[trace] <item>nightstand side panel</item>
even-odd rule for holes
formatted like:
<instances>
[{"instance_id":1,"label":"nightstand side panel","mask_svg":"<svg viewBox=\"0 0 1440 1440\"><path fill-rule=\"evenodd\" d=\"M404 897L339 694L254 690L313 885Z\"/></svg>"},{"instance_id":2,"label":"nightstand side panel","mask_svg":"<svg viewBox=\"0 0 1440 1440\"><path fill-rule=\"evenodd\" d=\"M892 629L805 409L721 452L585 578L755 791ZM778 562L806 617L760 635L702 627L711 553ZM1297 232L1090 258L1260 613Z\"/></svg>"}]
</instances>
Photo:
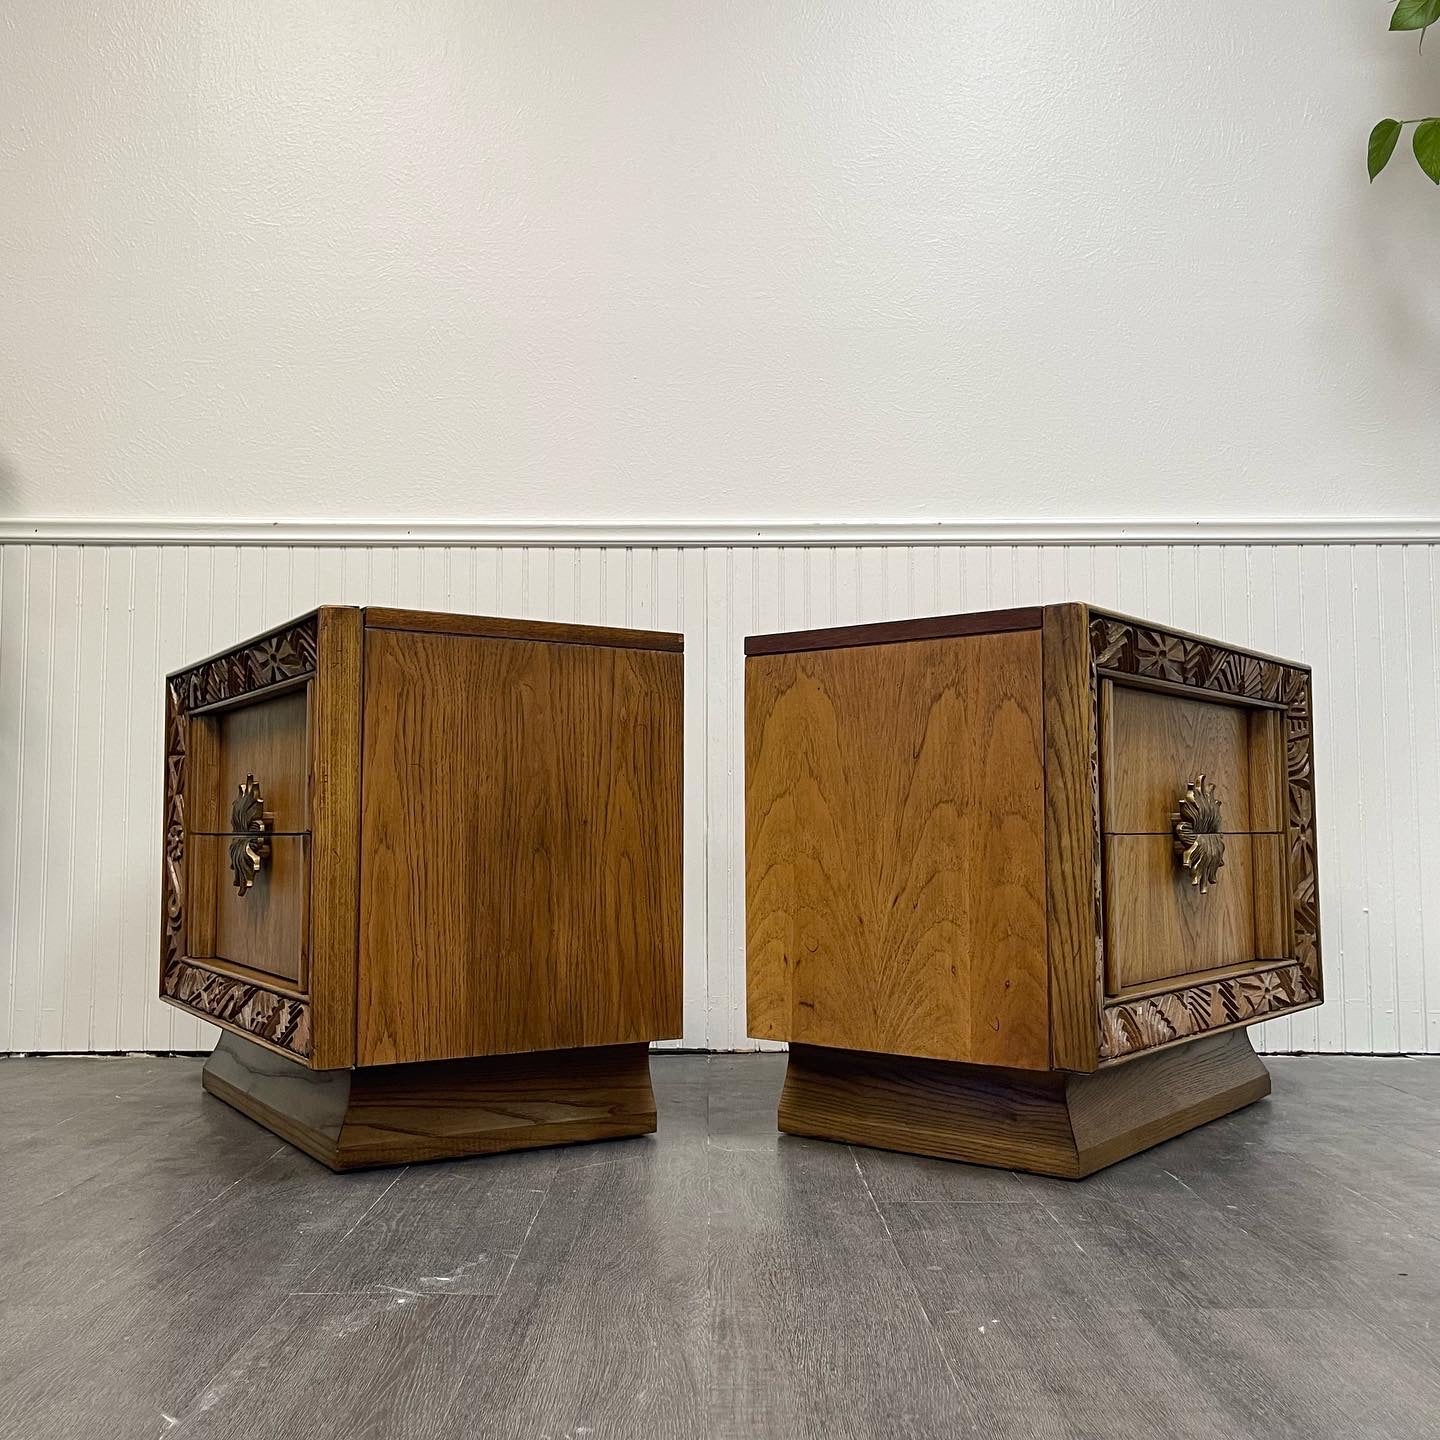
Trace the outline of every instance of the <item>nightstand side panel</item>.
<instances>
[{"instance_id":1,"label":"nightstand side panel","mask_svg":"<svg viewBox=\"0 0 1440 1440\"><path fill-rule=\"evenodd\" d=\"M747 962L749 1030L759 1038L1035 1070L1049 1065L1045 916L1041 655L1039 631L1034 629L749 655L746 665Z\"/></svg>"},{"instance_id":2,"label":"nightstand side panel","mask_svg":"<svg viewBox=\"0 0 1440 1440\"><path fill-rule=\"evenodd\" d=\"M675 650L398 629L366 627L357 1062L372 1065L641 1042L676 1037L680 1032L683 656Z\"/></svg>"}]
</instances>

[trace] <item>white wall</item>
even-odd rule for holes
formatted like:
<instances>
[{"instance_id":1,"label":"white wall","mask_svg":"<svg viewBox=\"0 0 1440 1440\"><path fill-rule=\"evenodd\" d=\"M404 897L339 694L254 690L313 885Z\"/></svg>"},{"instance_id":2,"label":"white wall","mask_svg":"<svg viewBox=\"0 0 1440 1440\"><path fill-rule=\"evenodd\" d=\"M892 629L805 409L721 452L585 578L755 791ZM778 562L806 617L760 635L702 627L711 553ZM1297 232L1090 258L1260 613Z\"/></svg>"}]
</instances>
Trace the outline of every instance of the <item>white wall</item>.
<instances>
[{"instance_id":1,"label":"white wall","mask_svg":"<svg viewBox=\"0 0 1440 1440\"><path fill-rule=\"evenodd\" d=\"M205 1047L215 1032L157 1002L162 674L321 601L390 603L681 629L686 633L685 1037L688 1047L744 1047L741 637L756 631L1080 597L1307 660L1314 665L1322 939L1328 999L1323 1008L1257 1028L1259 1043L1275 1050L1440 1051L1440 691L1440 544L975 546L395 547L11 544L0 548L0 1051Z\"/></svg>"},{"instance_id":2,"label":"white wall","mask_svg":"<svg viewBox=\"0 0 1440 1440\"><path fill-rule=\"evenodd\" d=\"M1433 283L1438 199L1405 154L1372 190L1363 177L1364 139L1375 118L1433 110L1440 62L1387 31L1384 4L1164 6L1135 0L1024 7L1007 0L725 0L411 0L7 1L0 13L0 515L396 515L506 518L1430 513L1436 508L1440 291Z\"/></svg>"}]
</instances>

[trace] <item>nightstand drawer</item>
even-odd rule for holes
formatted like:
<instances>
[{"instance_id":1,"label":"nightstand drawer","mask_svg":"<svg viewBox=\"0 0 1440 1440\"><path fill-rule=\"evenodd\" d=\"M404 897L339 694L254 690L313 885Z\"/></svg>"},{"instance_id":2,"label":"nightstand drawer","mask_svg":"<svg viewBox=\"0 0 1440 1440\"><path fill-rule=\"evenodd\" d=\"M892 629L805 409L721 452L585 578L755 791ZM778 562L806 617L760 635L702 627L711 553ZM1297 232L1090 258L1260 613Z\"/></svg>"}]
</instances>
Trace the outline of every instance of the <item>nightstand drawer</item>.
<instances>
[{"instance_id":1,"label":"nightstand drawer","mask_svg":"<svg viewBox=\"0 0 1440 1440\"><path fill-rule=\"evenodd\" d=\"M1285 957L1284 894L1281 882L1281 836L1268 834L1224 836L1224 862L1213 883L1204 894L1177 863L1170 835L1106 835L1103 854L1106 925L1107 987L1113 994L1179 977Z\"/></svg>"},{"instance_id":2,"label":"nightstand drawer","mask_svg":"<svg viewBox=\"0 0 1440 1440\"><path fill-rule=\"evenodd\" d=\"M297 989L304 988L309 906L309 858L307 837L277 834L263 841L261 846L232 860L231 848L255 844L250 836L196 835L191 839L190 920L193 953L205 957L214 967L274 977ZM236 865L249 882L243 890L236 883ZM259 853L258 870L250 856Z\"/></svg>"},{"instance_id":3,"label":"nightstand drawer","mask_svg":"<svg viewBox=\"0 0 1440 1440\"><path fill-rule=\"evenodd\" d=\"M303 989L308 921L309 866L307 839L299 836L276 836L270 840L270 851L252 885L242 892L235 886L228 852L234 841L221 836L218 843L215 959L287 981Z\"/></svg>"},{"instance_id":4,"label":"nightstand drawer","mask_svg":"<svg viewBox=\"0 0 1440 1440\"><path fill-rule=\"evenodd\" d=\"M1100 686L1102 754L1101 827L1106 834L1171 835L1174 815L1187 783L1204 775L1218 802L1218 830L1226 835L1276 831L1281 825L1279 778L1284 770L1277 711L1139 688L1106 680Z\"/></svg>"},{"instance_id":5,"label":"nightstand drawer","mask_svg":"<svg viewBox=\"0 0 1440 1440\"><path fill-rule=\"evenodd\" d=\"M1222 972L1236 974L1287 957L1289 896L1284 863L1282 711L1275 707L1106 679L1098 687L1101 858L1103 875L1106 991L1116 997Z\"/></svg>"},{"instance_id":6,"label":"nightstand drawer","mask_svg":"<svg viewBox=\"0 0 1440 1440\"><path fill-rule=\"evenodd\" d=\"M242 788L253 776L273 832L297 834L309 830L307 796L308 757L307 752L308 687L301 687L282 694L224 708L197 719L212 730L214 788L209 823L194 825L197 831L225 832L238 828L234 811Z\"/></svg>"}]
</instances>

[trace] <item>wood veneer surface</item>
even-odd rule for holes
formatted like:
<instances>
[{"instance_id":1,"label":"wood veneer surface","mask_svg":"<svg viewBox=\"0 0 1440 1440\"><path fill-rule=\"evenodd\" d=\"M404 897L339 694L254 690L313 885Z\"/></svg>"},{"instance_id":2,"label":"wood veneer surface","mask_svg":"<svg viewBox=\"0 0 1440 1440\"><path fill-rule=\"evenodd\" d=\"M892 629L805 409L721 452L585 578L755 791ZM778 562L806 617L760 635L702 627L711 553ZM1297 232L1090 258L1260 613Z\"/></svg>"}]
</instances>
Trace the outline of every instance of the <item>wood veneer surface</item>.
<instances>
[{"instance_id":1,"label":"wood veneer surface","mask_svg":"<svg viewBox=\"0 0 1440 1440\"><path fill-rule=\"evenodd\" d=\"M365 636L364 787L359 934L358 1063L366 1065L670 1038L680 1031L682 658L675 653L370 628Z\"/></svg>"},{"instance_id":2,"label":"wood veneer surface","mask_svg":"<svg viewBox=\"0 0 1440 1440\"><path fill-rule=\"evenodd\" d=\"M1209 893L1201 894L1176 864L1172 841L1166 836L1117 835L1104 838L1107 959L1112 990L1283 955L1283 896L1278 880L1281 873L1282 845L1279 835L1227 835L1224 866Z\"/></svg>"},{"instance_id":3,"label":"wood veneer surface","mask_svg":"<svg viewBox=\"0 0 1440 1440\"><path fill-rule=\"evenodd\" d=\"M746 747L749 1028L758 1037L1030 1067L1048 1064L1040 634L1034 629L980 636L750 657L746 663Z\"/></svg>"},{"instance_id":4,"label":"wood veneer surface","mask_svg":"<svg viewBox=\"0 0 1440 1440\"><path fill-rule=\"evenodd\" d=\"M790 1133L1076 1179L1270 1094L1270 1078L1243 1031L1234 1031L1136 1059L1127 1065L1087 1075L1025 1072L807 1046L792 1046L779 1111L780 1129Z\"/></svg>"},{"instance_id":5,"label":"wood veneer surface","mask_svg":"<svg viewBox=\"0 0 1440 1440\"><path fill-rule=\"evenodd\" d=\"M501 617L371 606L364 610L366 628L431 633L466 635L483 638L524 640L557 644L573 644L628 649L651 649L678 653L683 651L683 635L675 632L657 632L619 627L597 626Z\"/></svg>"},{"instance_id":6,"label":"wood veneer surface","mask_svg":"<svg viewBox=\"0 0 1440 1440\"><path fill-rule=\"evenodd\" d=\"M361 757L362 634L359 610L346 607L322 607L318 614L318 669L312 684L309 745L312 756L310 873L309 976L315 1001L312 1017L312 1064L321 1069L352 1065L356 1060L357 918L359 907Z\"/></svg>"},{"instance_id":7,"label":"wood veneer surface","mask_svg":"<svg viewBox=\"0 0 1440 1440\"><path fill-rule=\"evenodd\" d=\"M294 835L278 835L270 839L270 855L252 887L242 895L231 884L227 836L195 836L193 842L192 873L205 873L209 886L196 889L190 903L197 907L207 899L214 905L213 958L298 985L304 976L308 939L308 903L309 863L307 838Z\"/></svg>"},{"instance_id":8,"label":"wood veneer surface","mask_svg":"<svg viewBox=\"0 0 1440 1440\"><path fill-rule=\"evenodd\" d=\"M253 774L276 833L300 833L309 829L307 732L308 722L308 686L302 686L282 694L244 703L193 720L195 727L214 726L216 738L213 809L206 805L205 813L211 824L196 823L195 830L232 831L231 810L240 786Z\"/></svg>"},{"instance_id":9,"label":"wood veneer surface","mask_svg":"<svg viewBox=\"0 0 1440 1440\"><path fill-rule=\"evenodd\" d=\"M1101 859L1095 837L1098 823L1096 697L1092 674L1088 608L1080 603L1045 606L1042 628L1044 687L1045 884L1049 975L1051 1064L1075 1071L1092 1071L1098 1063L1098 1017L1103 999L1099 959L1103 929Z\"/></svg>"},{"instance_id":10,"label":"wood veneer surface","mask_svg":"<svg viewBox=\"0 0 1440 1440\"><path fill-rule=\"evenodd\" d=\"M645 1043L333 1071L306 1071L247 1041L226 1033L204 1069L205 1088L337 1171L642 1135L656 1130L656 1114Z\"/></svg>"},{"instance_id":11,"label":"wood veneer surface","mask_svg":"<svg viewBox=\"0 0 1440 1440\"><path fill-rule=\"evenodd\" d=\"M867 646L1040 628L1042 612L1037 606L947 615L746 636L745 652L748 656Z\"/></svg>"},{"instance_id":12,"label":"wood veneer surface","mask_svg":"<svg viewBox=\"0 0 1440 1440\"><path fill-rule=\"evenodd\" d=\"M1221 828L1226 833L1249 833L1252 829L1250 793L1250 712L1242 707L1145 690L1106 681L1103 685L1110 712L1109 733L1102 770L1102 824L1108 833L1171 835L1173 815L1188 783L1203 774L1221 801Z\"/></svg>"}]
</instances>

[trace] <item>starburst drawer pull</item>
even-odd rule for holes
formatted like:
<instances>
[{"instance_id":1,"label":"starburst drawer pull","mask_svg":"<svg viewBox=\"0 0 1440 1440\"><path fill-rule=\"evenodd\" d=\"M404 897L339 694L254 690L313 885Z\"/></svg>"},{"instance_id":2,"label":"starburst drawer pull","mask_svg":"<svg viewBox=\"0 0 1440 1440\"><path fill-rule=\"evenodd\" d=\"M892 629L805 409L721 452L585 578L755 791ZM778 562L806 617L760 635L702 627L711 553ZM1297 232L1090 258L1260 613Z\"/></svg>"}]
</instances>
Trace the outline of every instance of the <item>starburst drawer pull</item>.
<instances>
[{"instance_id":1,"label":"starburst drawer pull","mask_svg":"<svg viewBox=\"0 0 1440 1440\"><path fill-rule=\"evenodd\" d=\"M253 774L247 774L245 781L238 787L238 793L231 810L231 827L235 834L228 846L233 885L242 897L249 892L271 854L269 832L273 826L273 817L265 811L263 796Z\"/></svg>"},{"instance_id":2,"label":"starburst drawer pull","mask_svg":"<svg viewBox=\"0 0 1440 1440\"><path fill-rule=\"evenodd\" d=\"M1188 781L1176 811L1171 815L1175 851L1180 863L1191 877L1190 883L1205 894L1216 881L1224 862L1225 841L1221 833L1220 802L1213 787L1202 773L1197 780Z\"/></svg>"}]
</instances>

